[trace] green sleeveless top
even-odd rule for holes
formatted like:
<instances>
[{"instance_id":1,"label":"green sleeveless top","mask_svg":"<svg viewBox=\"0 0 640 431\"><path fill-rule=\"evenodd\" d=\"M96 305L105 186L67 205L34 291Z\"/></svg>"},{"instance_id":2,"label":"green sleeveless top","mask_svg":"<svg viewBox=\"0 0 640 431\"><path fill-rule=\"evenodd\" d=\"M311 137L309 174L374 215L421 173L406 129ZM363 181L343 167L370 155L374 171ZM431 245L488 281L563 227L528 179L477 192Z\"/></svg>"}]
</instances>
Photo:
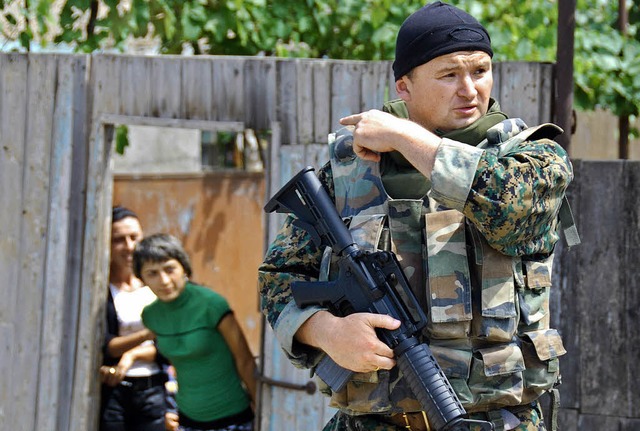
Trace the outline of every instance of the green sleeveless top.
<instances>
[{"instance_id":1,"label":"green sleeveless top","mask_svg":"<svg viewBox=\"0 0 640 431\"><path fill-rule=\"evenodd\" d=\"M176 398L179 410L190 418L199 421L211 421L234 415L247 409L250 404L249 397L242 386L231 352L217 327L222 318L232 312L225 298L210 289L188 282L183 293L173 302L164 302L157 300L145 308L142 315L143 323L157 335L156 345L160 353L168 358L177 371L178 391Z\"/></svg>"}]
</instances>

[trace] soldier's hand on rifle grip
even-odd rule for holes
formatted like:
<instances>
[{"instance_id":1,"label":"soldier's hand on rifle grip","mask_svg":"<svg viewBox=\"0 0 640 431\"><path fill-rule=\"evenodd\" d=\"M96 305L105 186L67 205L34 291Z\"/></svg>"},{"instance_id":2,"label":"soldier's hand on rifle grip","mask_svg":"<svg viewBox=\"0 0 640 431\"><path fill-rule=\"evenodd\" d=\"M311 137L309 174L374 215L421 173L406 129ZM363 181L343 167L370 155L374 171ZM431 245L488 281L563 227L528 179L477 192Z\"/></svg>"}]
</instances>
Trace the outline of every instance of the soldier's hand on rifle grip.
<instances>
[{"instance_id":1,"label":"soldier's hand on rifle grip","mask_svg":"<svg viewBox=\"0 0 640 431\"><path fill-rule=\"evenodd\" d=\"M376 328L392 330L397 329L401 322L389 316L370 313L355 313L345 317L337 317L326 311L319 311L306 321L297 331L295 337L299 342L315 347L325 352L339 365L347 369L357 372L369 372L381 369L391 369L396 363L393 350L380 340L375 332Z\"/></svg>"}]
</instances>

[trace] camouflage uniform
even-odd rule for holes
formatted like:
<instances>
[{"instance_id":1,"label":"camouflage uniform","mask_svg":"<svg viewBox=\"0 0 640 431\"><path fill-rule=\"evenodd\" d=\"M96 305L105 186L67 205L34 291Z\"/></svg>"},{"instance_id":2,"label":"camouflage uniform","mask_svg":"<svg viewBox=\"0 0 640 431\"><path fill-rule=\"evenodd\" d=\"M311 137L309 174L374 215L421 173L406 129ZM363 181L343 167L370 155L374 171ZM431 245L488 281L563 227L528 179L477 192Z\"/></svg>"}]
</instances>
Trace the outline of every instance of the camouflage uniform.
<instances>
[{"instance_id":1,"label":"camouflage uniform","mask_svg":"<svg viewBox=\"0 0 640 431\"><path fill-rule=\"evenodd\" d=\"M557 126L545 125L530 129L520 120L509 120L501 111L494 100L488 113L468 129L445 134L438 149L430 182L397 153L386 153L379 164L353 157L339 158L333 136L330 140L331 163L323 167L318 174L361 249L389 249L395 252L418 300L428 316L428 323L422 334L468 412L484 412L531 403L556 382L559 356L565 353L559 334L549 327L549 294L554 246L558 239L558 214L573 173L567 153L551 139L561 131ZM290 295L290 282L334 275L333 268L306 232L295 227L290 216L268 251L259 271L261 307L288 357L298 367L313 368L322 353L297 342L293 336L302 323L321 308L297 308ZM324 386L331 405L342 410L324 430L395 430L396 426L384 424L384 416L421 410L396 368L363 374L356 373L344 390L336 394ZM521 413L521 430L544 430L538 410L532 407ZM406 118L403 105L393 101L385 109Z\"/></svg>"}]
</instances>

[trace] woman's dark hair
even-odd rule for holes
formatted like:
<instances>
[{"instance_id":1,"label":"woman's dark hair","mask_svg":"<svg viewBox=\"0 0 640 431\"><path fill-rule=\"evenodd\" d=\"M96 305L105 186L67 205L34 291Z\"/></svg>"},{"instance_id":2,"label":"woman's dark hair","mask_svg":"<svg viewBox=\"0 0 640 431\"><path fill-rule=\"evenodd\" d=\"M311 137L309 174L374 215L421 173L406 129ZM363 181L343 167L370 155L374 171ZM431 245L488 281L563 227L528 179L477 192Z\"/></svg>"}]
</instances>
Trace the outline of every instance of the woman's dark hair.
<instances>
[{"instance_id":1,"label":"woman's dark hair","mask_svg":"<svg viewBox=\"0 0 640 431\"><path fill-rule=\"evenodd\" d=\"M141 278L141 270L144 263L149 262L164 262L171 259L175 259L181 264L186 275L191 278L192 271L189 258L178 239L168 234L158 233L146 237L136 245L133 255L133 270L136 277Z\"/></svg>"},{"instance_id":2,"label":"woman's dark hair","mask_svg":"<svg viewBox=\"0 0 640 431\"><path fill-rule=\"evenodd\" d=\"M112 209L112 223L114 223L128 217L132 217L138 220L138 216L131 210L125 207L121 206L114 206Z\"/></svg>"}]
</instances>

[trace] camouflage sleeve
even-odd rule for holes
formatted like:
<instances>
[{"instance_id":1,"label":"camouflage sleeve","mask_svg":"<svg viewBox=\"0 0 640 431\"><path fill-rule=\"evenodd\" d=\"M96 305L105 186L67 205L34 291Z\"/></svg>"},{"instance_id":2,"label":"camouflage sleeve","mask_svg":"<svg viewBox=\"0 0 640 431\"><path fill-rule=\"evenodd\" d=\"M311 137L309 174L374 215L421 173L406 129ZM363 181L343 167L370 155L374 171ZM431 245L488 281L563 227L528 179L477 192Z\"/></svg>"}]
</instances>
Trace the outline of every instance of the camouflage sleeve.
<instances>
[{"instance_id":1,"label":"camouflage sleeve","mask_svg":"<svg viewBox=\"0 0 640 431\"><path fill-rule=\"evenodd\" d=\"M444 138L437 149L431 180L432 184L430 196L444 206L462 211L469 193L479 161L483 154L484 150L459 142Z\"/></svg>"},{"instance_id":2,"label":"camouflage sleeve","mask_svg":"<svg viewBox=\"0 0 640 431\"><path fill-rule=\"evenodd\" d=\"M556 231L558 213L566 190L573 177L572 166L564 149L550 139L521 142L501 157L487 150L480 159L469 195L463 211L466 216L480 231L492 247L507 255L516 256L551 253L559 237Z\"/></svg>"},{"instance_id":3,"label":"camouflage sleeve","mask_svg":"<svg viewBox=\"0 0 640 431\"><path fill-rule=\"evenodd\" d=\"M565 150L552 140L546 139L521 142L503 154L466 146L444 139L438 150L432 176L433 187L431 196L445 206L460 210L478 229L493 248L505 254L514 256L541 253L550 253L558 239L557 229L557 215L567 188L573 177L572 167Z\"/></svg>"},{"instance_id":4,"label":"camouflage sleeve","mask_svg":"<svg viewBox=\"0 0 640 431\"><path fill-rule=\"evenodd\" d=\"M299 343L293 337L300 326L320 308L316 307L309 307L302 309L296 306L291 293L291 283L297 280L313 281L317 280L322 256L322 251L312 242L311 237L307 232L293 225L294 216L289 215L273 242L269 246L265 258L258 271L258 281L260 292L260 301L261 309L282 347L289 357L293 364L299 367L309 368L316 362L319 352L314 349ZM329 165L327 164L319 171L318 176L333 199L333 193L332 187L328 186L333 184Z\"/></svg>"}]
</instances>

